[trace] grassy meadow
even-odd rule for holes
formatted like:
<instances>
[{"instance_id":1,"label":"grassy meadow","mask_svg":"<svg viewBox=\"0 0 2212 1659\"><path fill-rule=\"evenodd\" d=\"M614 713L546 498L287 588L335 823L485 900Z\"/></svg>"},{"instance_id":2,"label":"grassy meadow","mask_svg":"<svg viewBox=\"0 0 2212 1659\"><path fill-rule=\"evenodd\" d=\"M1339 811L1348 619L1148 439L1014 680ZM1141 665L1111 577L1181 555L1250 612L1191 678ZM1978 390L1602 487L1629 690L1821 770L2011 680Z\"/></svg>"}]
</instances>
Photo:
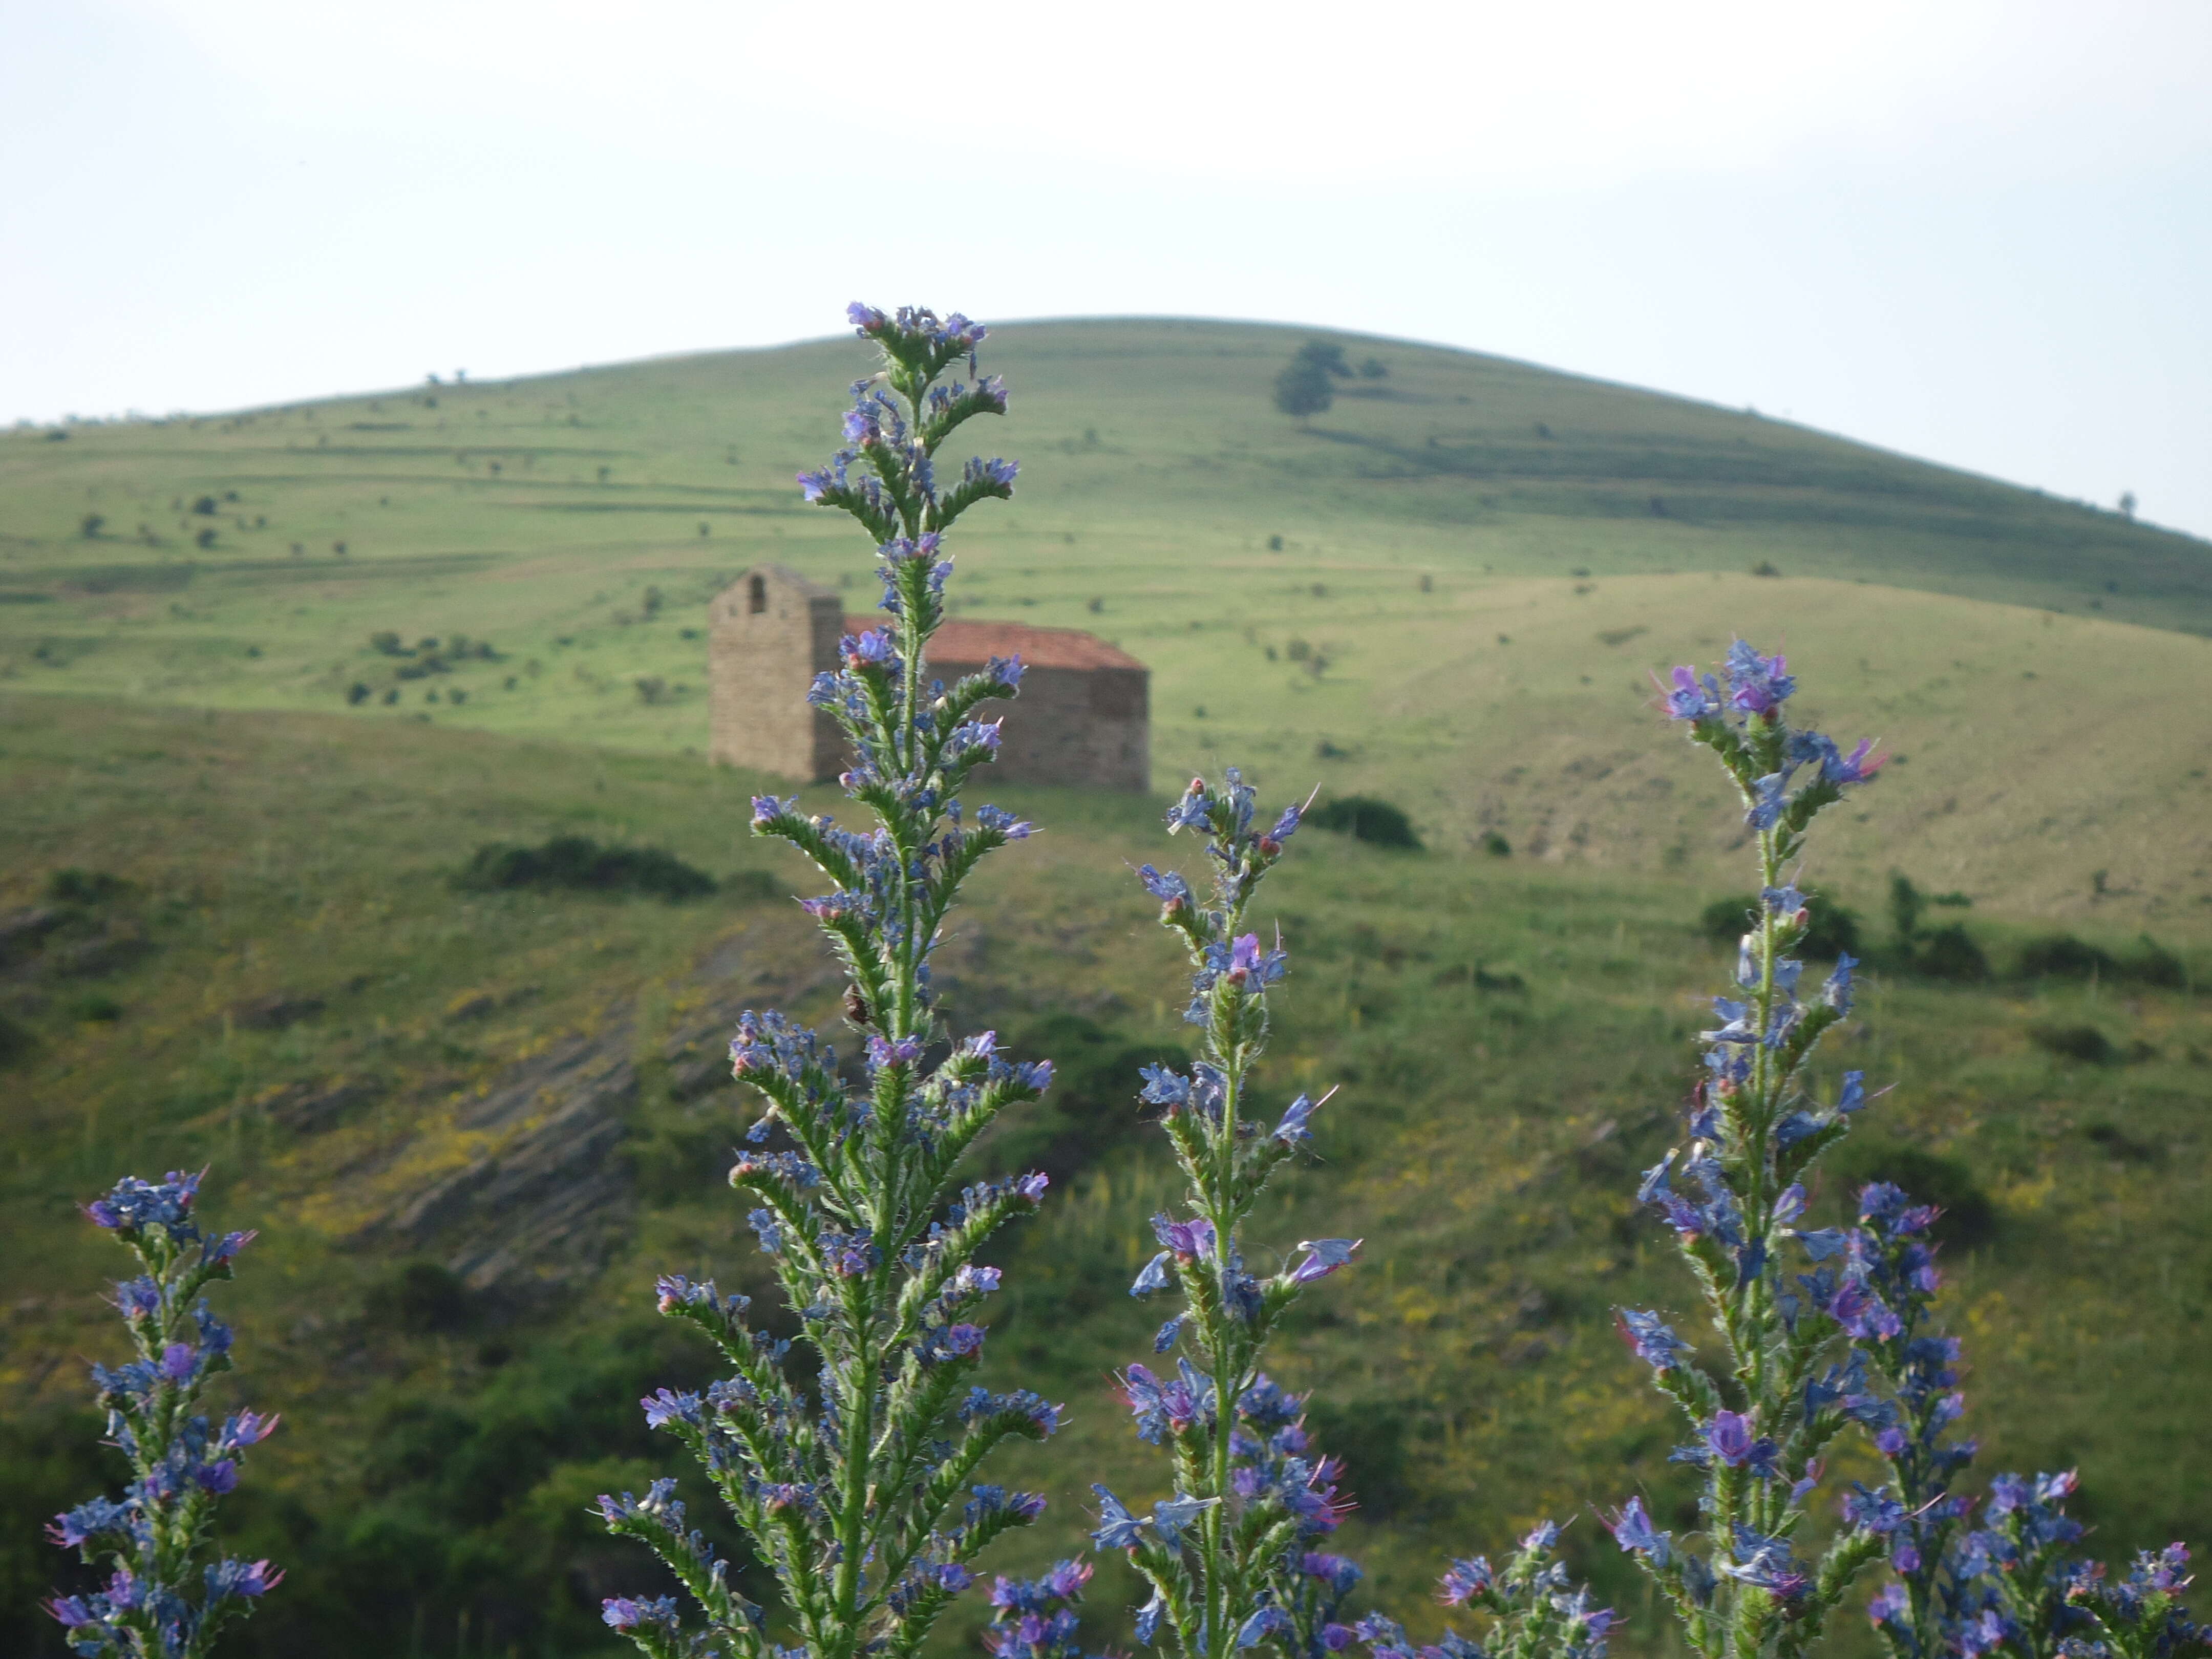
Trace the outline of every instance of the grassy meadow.
<instances>
[{"instance_id":1,"label":"grassy meadow","mask_svg":"<svg viewBox=\"0 0 2212 1659\"><path fill-rule=\"evenodd\" d=\"M1946 1255L1982 1470L2078 1464L2100 1553L2212 1533L2203 1379L2212 1368L2212 1252L2205 1104L2212 1088L2212 789L2201 719L2212 688L2212 562L2203 544L1771 422L1465 354L1344 337L1387 365L1304 428L1267 406L1267 385L1304 334L1238 325L1095 322L1006 329L987 356L1016 398L990 446L1024 460L1021 494L957 539L966 613L1097 629L1152 665L1156 782L1241 760L1270 794L1368 792L1406 806L1428 850L1397 854L1310 831L1270 890L1294 963L1271 1070L1283 1091L1340 1082L1314 1161L1281 1187L1263 1239L1364 1236L1364 1265L1316 1292L1280 1358L1363 1502L1346 1535L1382 1603L1413 1619L1441 1561L1638 1490L1679 1508L1673 1429L1607 1324L1616 1304L1689 1302L1657 1223L1632 1212L1636 1172L1669 1144L1702 1007L1725 964L1700 913L1744 886L1737 823L1708 768L1651 714L1649 671L1747 638L1786 643L1824 727L1881 737L1900 762L1826 823L1807 881L1856 911L1877 969L1859 1024L1826 1063L1896 1084L1839 1156L1820 1202L1870 1174L1898 1175L1950 1208ZM657 1271L766 1283L720 1174L741 1116L714 1060L736 1008L774 1005L834 1026L837 983L787 891L799 872L744 833L750 777L704 765L703 601L761 558L872 595L865 545L787 482L821 455L863 349L850 341L399 392L212 418L0 434L0 1231L14 1267L0 1321L0 1627L9 1651L61 1651L32 1601L70 1571L37 1524L106 1478L80 1363L118 1346L101 1293L120 1256L70 1209L122 1172L211 1164L210 1213L263 1231L235 1287L242 1396L288 1418L225 1515L294 1574L235 1643L240 1654L571 1656L606 1652L597 1598L647 1588L641 1553L603 1538L585 1504L676 1465L632 1402L705 1364L649 1307ZM991 1364L1070 1405L1071 1429L1002 1469L1054 1500L1001 1565L1035 1565L1080 1537L1091 1480L1156 1492L1108 1374L1146 1352L1152 1314L1123 1294L1170 1185L1129 1103L1139 1060L1182 1048L1178 960L1125 866L1162 855L1156 800L1001 790L1048 831L996 861L939 957L954 1017L1061 1062L1055 1097L982 1156L1052 1170L1059 1199L1006 1245ZM721 884L696 900L455 889L477 847L563 835L670 851ZM1885 919L1893 870L1941 898L1921 932L1962 926L1989 973L1955 978ZM1663 1651L1667 1632L1585 1513L1571 1552L1632 1617L1627 1649ZM1127 1641L1123 1570L1102 1565L1098 1638Z\"/></svg>"}]
</instances>

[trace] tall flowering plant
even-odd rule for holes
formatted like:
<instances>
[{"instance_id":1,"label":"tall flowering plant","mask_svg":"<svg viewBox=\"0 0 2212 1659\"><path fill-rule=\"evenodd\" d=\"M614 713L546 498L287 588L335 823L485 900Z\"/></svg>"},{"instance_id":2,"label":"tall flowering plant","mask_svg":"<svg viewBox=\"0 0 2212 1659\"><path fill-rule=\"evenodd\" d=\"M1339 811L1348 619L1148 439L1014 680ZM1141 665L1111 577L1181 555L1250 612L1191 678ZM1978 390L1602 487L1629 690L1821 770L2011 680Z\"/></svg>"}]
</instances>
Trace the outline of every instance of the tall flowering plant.
<instances>
[{"instance_id":1,"label":"tall flowering plant","mask_svg":"<svg viewBox=\"0 0 2212 1659\"><path fill-rule=\"evenodd\" d=\"M210 1284L233 1278L233 1261L253 1233L204 1234L191 1212L202 1176L173 1171L160 1184L127 1176L84 1212L133 1252L140 1272L115 1285L114 1304L122 1315L137 1358L118 1368L91 1367L110 1440L128 1458L134 1475L119 1500L100 1496L56 1517L48 1530L53 1541L110 1569L104 1588L88 1595L56 1596L47 1605L76 1652L93 1659L195 1659L210 1652L220 1631L283 1578L270 1563L222 1557L208 1561L216 1501L235 1487L244 1451L275 1431L278 1418L240 1409L216 1427L194 1409L211 1380L231 1369L232 1331L214 1317L202 1293Z\"/></svg>"},{"instance_id":2,"label":"tall flowering plant","mask_svg":"<svg viewBox=\"0 0 2212 1659\"><path fill-rule=\"evenodd\" d=\"M1942 1282L1929 1232L1939 1215L1887 1182L1871 1182L1859 1194L1859 1224L1846 1234L1846 1267L1872 1297L1853 1346L1878 1390L1859 1412L1890 1472L1890 1480L1875 1492L1858 1486L1843 1500L1846 1519L1884 1538L1892 1577L1869 1601L1868 1613L1893 1659L2166 1659L2212 1638L2180 1604L2189 1552L2179 1542L2139 1556L2126 1579L2110 1583L2102 1565L2069 1554L2085 1530L2063 1507L2077 1486L2075 1473L1996 1475L1981 1498L1954 1491L1952 1480L1975 1456L1976 1443L1951 1437L1966 1407L1958 1384L1961 1344L1935 1324L1933 1308Z\"/></svg>"},{"instance_id":3,"label":"tall flowering plant","mask_svg":"<svg viewBox=\"0 0 2212 1659\"><path fill-rule=\"evenodd\" d=\"M748 1218L814 1361L811 1386L792 1376L791 1346L747 1323L747 1299L676 1277L660 1281L661 1310L699 1328L720 1348L734 1374L698 1394L663 1391L644 1403L648 1423L683 1439L781 1587L783 1623L813 1659L912 1654L951 1599L973 1582L972 1561L999 1534L1036 1519L1044 1500L976 1481L985 1458L1010 1436L1041 1441L1057 1427L1058 1409L1029 1391L994 1395L973 1382L986 1333L971 1317L1000 1276L975 1255L1004 1221L1036 1208L1046 1186L1042 1174L958 1186L961 1158L1004 1108L1039 1098L1052 1078L1049 1061L1010 1062L988 1031L952 1042L931 995L929 958L963 882L987 854L1030 834L1031 826L989 805L963 811L962 793L999 744L988 704L1016 695L1021 662L999 659L948 688L927 674L927 644L944 617L945 532L975 501L1012 494L1012 463L973 460L950 489L937 486L934 454L969 416L1004 411L1006 394L996 376L939 385L948 368L973 356L986 331L963 317L853 307L853 324L882 351L881 373L854 386L844 450L800 482L809 500L852 514L878 544L885 623L842 641L842 667L819 676L809 700L833 714L853 744L845 791L875 817L866 833L800 812L797 799L756 799L753 829L799 848L831 884L829 894L805 900L849 977L845 1016L862 1036L862 1080L850 1080L817 1035L774 1012L744 1012L731 1047L733 1072L763 1104L730 1181L754 1202ZM610 1528L653 1547L688 1591L696 1617L672 1598L608 1601L605 1620L649 1654L769 1655L770 1619L731 1589L726 1564L684 1520L672 1480L599 1502Z\"/></svg>"},{"instance_id":4,"label":"tall flowering plant","mask_svg":"<svg viewBox=\"0 0 2212 1659\"><path fill-rule=\"evenodd\" d=\"M1352 1504L1338 1492L1339 1466L1317 1453L1304 1425L1304 1397L1285 1392L1259 1368L1267 1341L1304 1290L1350 1262L1359 1240L1309 1240L1269 1276L1247 1270L1243 1230L1271 1174L1309 1141L1317 1103L1300 1093L1271 1128L1249 1118L1253 1074L1268 1038L1267 988L1286 975L1287 952L1243 930L1258 884L1281 858L1305 808L1293 805L1261 831L1254 791L1232 768L1218 788L1197 778L1167 813L1170 835L1188 828L1204 838L1210 873L1204 895L1182 876L1144 866L1139 872L1194 969L1185 1019L1203 1031L1203 1056L1187 1073L1148 1066L1142 1101L1155 1107L1188 1184L1186 1215L1153 1218L1158 1251L1136 1278L1133 1296L1180 1292L1182 1306L1156 1334L1156 1353L1182 1350L1170 1375L1132 1364L1121 1379L1139 1438L1169 1449L1176 1489L1140 1516L1101 1485L1098 1547L1124 1548L1152 1590L1135 1618L1139 1639L1153 1645L1164 1622L1186 1659L1265 1646L1289 1659L1322 1659L1362 1642L1377 1659L1481 1659L1483 1649L1448 1630L1443 1644L1414 1649L1399 1624L1379 1613L1351 1623L1346 1609L1363 1569L1326 1546ZM1492 1651L1520 1659L1601 1659L1613 1614L1591 1604L1553 1557L1559 1529L1545 1522L1497 1573L1482 1557L1454 1561L1442 1579L1439 1599L1491 1613Z\"/></svg>"},{"instance_id":5,"label":"tall flowering plant","mask_svg":"<svg viewBox=\"0 0 2212 1659\"><path fill-rule=\"evenodd\" d=\"M1285 1395L1259 1370L1262 1351L1277 1322L1307 1287L1351 1261L1358 1240L1308 1240L1272 1274L1248 1271L1243 1229L1269 1177L1309 1139L1316 1103L1301 1093L1271 1128L1249 1118L1252 1073L1267 1042L1267 988L1285 976L1287 956L1245 928L1254 894L1298 826L1303 809L1293 805L1264 830L1255 821L1255 793L1232 768L1220 787L1196 779L1167 813L1170 834L1188 828L1204 838L1211 875L1204 897L1181 875L1144 866L1139 878L1162 906L1161 921L1181 939L1194 969L1186 1018L1202 1030L1203 1056L1187 1073L1147 1066L1142 1099L1155 1107L1188 1184L1187 1214L1154 1217L1158 1252L1136 1279L1133 1295L1179 1292L1182 1308L1158 1329L1156 1352L1183 1352L1168 1375L1133 1364L1122 1378L1139 1437L1172 1454L1175 1491L1139 1516L1102 1485L1097 1546L1126 1549L1153 1592L1136 1617L1139 1639L1152 1644L1164 1620L1188 1659L1269 1642L1302 1654L1334 1641L1332 1614L1358 1570L1315 1547L1340 1520L1333 1464L1310 1458L1297 1400Z\"/></svg>"},{"instance_id":6,"label":"tall flowering plant","mask_svg":"<svg viewBox=\"0 0 2212 1659\"><path fill-rule=\"evenodd\" d=\"M1879 767L1864 741L1846 755L1826 735L1790 725L1784 708L1796 687L1784 661L1737 641L1717 676L1679 667L1663 690L1668 713L1718 759L1740 793L1759 857L1761 896L1741 940L1732 991L1715 999L1703 1075L1691 1100L1688 1148L1677 1148L1645 1175L1638 1197L1661 1209L1705 1297L1718 1362L1710 1369L1655 1311L1624 1311L1622 1333L1689 1419L1693 1438L1673 1455L1705 1470L1698 1547L1656 1528L1638 1498L1615 1516L1612 1529L1674 1606L1692 1648L1705 1659L1799 1655L1817 1639L1859 1571L1881 1551L1881 1535L1863 1525L1845 1528L1814 1562L1797 1547L1828 1443L1856 1415L1875 1409L1861 1356L1844 1354L1851 1339L1878 1327L1886 1313L1861 1274L1846 1271L1840 1231L1800 1229L1808 1202L1803 1178L1867 1102L1862 1073L1846 1072L1831 1100L1814 1096L1807 1070L1818 1043L1851 1009L1853 960L1845 953L1814 998L1800 997L1803 964L1791 954L1811 921L1793 874L1813 818Z\"/></svg>"}]
</instances>

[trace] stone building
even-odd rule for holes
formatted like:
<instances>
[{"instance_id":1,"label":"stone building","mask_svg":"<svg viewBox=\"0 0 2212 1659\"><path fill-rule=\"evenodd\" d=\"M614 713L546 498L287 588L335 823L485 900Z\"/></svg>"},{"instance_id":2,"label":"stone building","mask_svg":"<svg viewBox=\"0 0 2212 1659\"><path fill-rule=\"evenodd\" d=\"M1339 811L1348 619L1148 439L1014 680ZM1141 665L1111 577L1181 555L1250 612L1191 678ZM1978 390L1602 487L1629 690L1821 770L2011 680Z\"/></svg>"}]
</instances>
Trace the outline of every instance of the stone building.
<instances>
[{"instance_id":1,"label":"stone building","mask_svg":"<svg viewBox=\"0 0 2212 1659\"><path fill-rule=\"evenodd\" d=\"M988 714L1003 718L1003 740L992 775L1023 783L1141 792L1149 788L1148 668L1116 647L1086 632L1005 623L947 620L934 635L927 672L948 684L983 666L988 658L1020 656L1025 668L1018 699L989 705ZM830 715L804 701L817 673L836 668L839 639L891 621L880 613L848 617L839 592L771 563L746 571L710 604L709 614L710 756L714 761L817 782L835 776L847 763L843 736Z\"/></svg>"}]
</instances>

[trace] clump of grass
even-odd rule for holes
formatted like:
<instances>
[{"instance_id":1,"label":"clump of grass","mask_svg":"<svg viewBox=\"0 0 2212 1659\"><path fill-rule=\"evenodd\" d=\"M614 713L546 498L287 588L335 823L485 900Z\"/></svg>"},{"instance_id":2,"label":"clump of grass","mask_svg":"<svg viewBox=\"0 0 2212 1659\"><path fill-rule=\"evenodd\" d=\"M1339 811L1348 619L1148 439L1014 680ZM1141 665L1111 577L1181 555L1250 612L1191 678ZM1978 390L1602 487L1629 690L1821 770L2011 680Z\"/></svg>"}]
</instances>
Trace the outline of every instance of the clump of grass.
<instances>
[{"instance_id":1,"label":"clump of grass","mask_svg":"<svg viewBox=\"0 0 2212 1659\"><path fill-rule=\"evenodd\" d=\"M491 891L527 888L650 896L675 902L715 893L719 884L710 876L663 849L649 848L604 848L588 837L562 835L534 848L494 842L479 847L466 866L454 877L454 884L464 891Z\"/></svg>"}]
</instances>

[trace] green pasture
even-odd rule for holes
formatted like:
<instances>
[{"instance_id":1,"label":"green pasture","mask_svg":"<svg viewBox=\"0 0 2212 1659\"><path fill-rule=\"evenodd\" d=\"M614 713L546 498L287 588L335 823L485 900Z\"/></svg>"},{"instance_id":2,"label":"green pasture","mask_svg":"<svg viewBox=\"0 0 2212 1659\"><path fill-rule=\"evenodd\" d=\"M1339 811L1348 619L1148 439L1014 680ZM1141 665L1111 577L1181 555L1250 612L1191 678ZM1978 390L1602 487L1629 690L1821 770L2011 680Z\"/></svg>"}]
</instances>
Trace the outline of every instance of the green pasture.
<instances>
[{"instance_id":1,"label":"green pasture","mask_svg":"<svg viewBox=\"0 0 2212 1659\"><path fill-rule=\"evenodd\" d=\"M1292 960L1269 1080L1285 1092L1340 1084L1315 1158L1276 1194L1262 1243L1363 1236L1364 1265L1314 1294L1280 1357L1363 1503L1345 1541L1418 1630L1434 1571L1550 1513L1648 1654L1669 1638L1586 1511L1637 1490L1679 1510L1671 1426L1607 1324L1623 1301L1686 1309L1689 1285L1632 1190L1668 1139L1726 951L1699 916L1747 884L1738 817L1708 767L1652 712L1651 671L1716 658L1735 634L1787 650L1825 729L1881 738L1894 764L1823 823L1804 881L1856 912L1875 968L1861 1022L1825 1062L1895 1085L1843 1152L1819 1202L1875 1174L1899 1175L1951 1209L1947 1259L1982 1471L2079 1464L2099 1553L2212 1534L2203 1420L2212 1341L2206 1102L2212 1091L2212 551L2199 541L1766 420L1461 352L1331 336L1383 365L1306 424L1274 412L1268 388L1304 332L1231 324L1107 321L1009 327L986 350L1015 400L975 441L1024 463L1018 495L957 533L962 613L1095 629L1152 665L1155 791L1237 762L1269 796L1377 794L1409 811L1426 850L1390 854L1313 830L1269 890ZM235 1650L406 1659L606 1653L597 1598L650 1585L583 1509L675 1464L633 1401L705 1364L649 1307L659 1271L767 1283L721 1173L743 1118L712 1064L717 1011L757 1001L837 1029L835 975L787 892L806 878L745 833L747 793L776 781L706 766L703 606L761 559L875 596L858 533L799 501L791 475L821 460L866 349L849 339L183 420L0 433L0 1647L60 1653L32 1604L66 1569L37 1525L106 1479L81 1363L118 1350L103 1290L120 1259L71 1209L121 1173L211 1164L210 1212L263 1233L236 1287L242 1396L288 1419L225 1512L243 1547L293 1569ZM1009 1569L1075 1547L1094 1478L1151 1497L1161 1470L1129 1432L1109 1374L1148 1352L1153 1313L1124 1295L1170 1183L1131 1106L1137 1060L1180 1048L1180 963L1126 866L1164 858L1158 799L1007 790L1047 830L995 861L939 958L953 1019L1060 1062L1054 1095L982 1153L1054 1173L1055 1200L1006 1247L991 1364L1070 1405L1072 1427L1001 1471L1052 1495L1045 1525L1006 1547ZM559 1112L567 1083L494 1129L479 1108L572 1052L626 1075L582 1213L525 1204L532 1266L469 1283L420 1202ZM670 853L720 884L695 900L458 886L480 847L563 836ZM1886 914L1893 872L1938 901L1902 941ZM1097 1639L1127 1641L1121 1567L1103 1565Z\"/></svg>"}]
</instances>

